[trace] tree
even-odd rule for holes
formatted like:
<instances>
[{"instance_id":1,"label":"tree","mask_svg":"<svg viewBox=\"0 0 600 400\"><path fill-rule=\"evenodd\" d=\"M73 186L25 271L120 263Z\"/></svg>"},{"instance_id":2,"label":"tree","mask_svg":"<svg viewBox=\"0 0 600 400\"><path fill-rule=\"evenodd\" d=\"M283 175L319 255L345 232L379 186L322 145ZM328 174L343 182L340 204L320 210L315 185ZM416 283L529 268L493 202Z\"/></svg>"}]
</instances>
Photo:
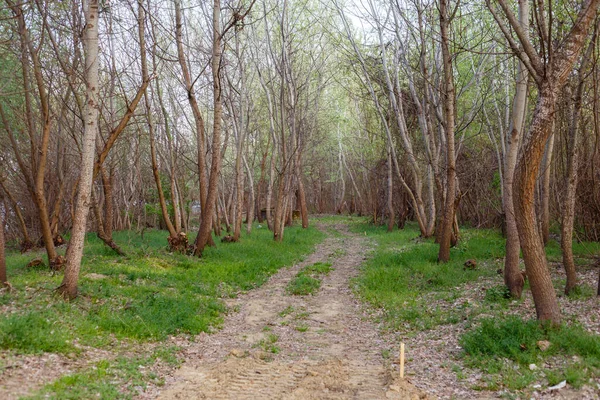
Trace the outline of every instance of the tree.
<instances>
[{"instance_id":1,"label":"tree","mask_svg":"<svg viewBox=\"0 0 600 400\"><path fill-rule=\"evenodd\" d=\"M5 233L4 235L5 226L3 214L0 208L0 285L4 286L8 286L7 272L6 270L5 247ZM0 197L0 200L2 200L2 197Z\"/></svg>"},{"instance_id":2,"label":"tree","mask_svg":"<svg viewBox=\"0 0 600 400\"><path fill-rule=\"evenodd\" d=\"M517 35L518 43L513 37L495 8L487 1L487 5L508 42L512 50L526 66L538 89L538 100L523 148L517 162L514 186L515 197L514 202L517 227L527 274L530 282L538 319L557 324L561 319L561 314L548 268L542 240L538 227L535 209L535 186L546 143L551 133L554 121L558 94L564 85L580 53L597 10L600 0L586 0L571 28L563 40L557 41L550 37L552 33L546 24L545 10L536 9L543 57L536 51L534 46L525 34L517 19L505 0L497 0L510 25Z\"/></svg>"},{"instance_id":3,"label":"tree","mask_svg":"<svg viewBox=\"0 0 600 400\"><path fill-rule=\"evenodd\" d=\"M503 156L504 165L503 182L503 202L505 221L506 242L505 251L504 281L513 298L521 298L524 282L524 278L519 266L520 254L520 246L513 202L513 189L514 175L526 112L528 77L527 68L523 62L519 61L517 68L516 84L510 125L506 137L506 142L503 147L505 150ZM529 33L529 0L520 0L518 18L524 34L528 39Z\"/></svg>"},{"instance_id":4,"label":"tree","mask_svg":"<svg viewBox=\"0 0 600 400\"><path fill-rule=\"evenodd\" d=\"M450 39L449 35L450 23L455 13L451 14L449 8L450 0L440 0L439 8L440 16L440 29L443 70L443 88L442 93L444 112L444 122L443 127L446 137L446 182L445 201L443 215L442 226L439 239L440 245L438 257L438 261L444 263L449 261L451 240L456 208L456 168L455 145L454 134L455 136L455 93L452 62L452 58L449 46Z\"/></svg>"},{"instance_id":5,"label":"tree","mask_svg":"<svg viewBox=\"0 0 600 400\"><path fill-rule=\"evenodd\" d=\"M85 69L86 96L84 133L82 143L81 164L77 199L75 205L75 215L71 232L71 237L67 250L65 271L62 283L57 290L66 297L73 299L78 295L77 285L83 252L86 229L91 197L95 151L95 143L98 130L99 101L98 97L99 85L99 27L98 0L88 0L85 16L86 22L84 33Z\"/></svg>"},{"instance_id":6,"label":"tree","mask_svg":"<svg viewBox=\"0 0 600 400\"><path fill-rule=\"evenodd\" d=\"M575 216L575 212L576 192L578 179L580 137L580 121L586 70L596 43L599 24L597 23L594 30L593 36L581 61L577 73L577 83L568 118L568 136L567 173L565 177L565 189L563 201L561 224L561 247L563 255L563 263L566 274L565 294L569 295L577 285L577 277L572 247L573 239L573 228Z\"/></svg>"}]
</instances>

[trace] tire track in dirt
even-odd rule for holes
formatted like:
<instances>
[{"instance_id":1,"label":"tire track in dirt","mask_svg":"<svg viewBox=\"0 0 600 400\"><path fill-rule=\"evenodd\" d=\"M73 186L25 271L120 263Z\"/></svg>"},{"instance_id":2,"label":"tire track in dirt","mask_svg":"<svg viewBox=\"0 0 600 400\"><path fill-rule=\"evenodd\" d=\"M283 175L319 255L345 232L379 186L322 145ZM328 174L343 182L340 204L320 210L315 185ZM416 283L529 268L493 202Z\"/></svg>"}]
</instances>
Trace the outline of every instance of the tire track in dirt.
<instances>
[{"instance_id":1,"label":"tire track in dirt","mask_svg":"<svg viewBox=\"0 0 600 400\"><path fill-rule=\"evenodd\" d=\"M169 400L176 399L416 399L427 397L410 383L394 381L391 368L382 356L390 347L379 334L377 328L363 312L362 307L351 291L349 280L356 275L368 249L365 238L349 232L346 224L338 223L326 226L340 233L327 238L302 262L290 268L282 269L260 288L239 296L228 304L230 308L239 311L226 316L222 330L214 334L198 336L197 343L185 350L186 362L165 384L158 393L146 393L143 397ZM317 262L331 262L333 270L322 278L321 288L316 296L293 296L286 293L286 286L299 270Z\"/></svg>"}]
</instances>

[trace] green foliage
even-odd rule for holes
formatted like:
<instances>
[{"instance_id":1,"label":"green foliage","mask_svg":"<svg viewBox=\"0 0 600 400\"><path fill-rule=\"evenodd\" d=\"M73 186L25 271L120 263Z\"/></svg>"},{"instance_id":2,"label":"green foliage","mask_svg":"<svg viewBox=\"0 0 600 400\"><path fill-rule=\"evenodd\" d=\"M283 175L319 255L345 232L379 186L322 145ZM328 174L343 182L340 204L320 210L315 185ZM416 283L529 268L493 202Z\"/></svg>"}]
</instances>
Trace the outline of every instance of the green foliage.
<instances>
[{"instance_id":1,"label":"green foliage","mask_svg":"<svg viewBox=\"0 0 600 400\"><path fill-rule=\"evenodd\" d=\"M120 357L112 361L104 360L98 362L92 367L77 373L64 376L54 382L43 387L39 392L27 399L63 399L70 400L95 398L108 399L131 399L134 395L138 394L138 390L146 387L149 381L159 385L163 383L148 367L159 361L174 366L180 364L175 354L178 348L172 347L160 347L148 356Z\"/></svg>"},{"instance_id":2,"label":"green foliage","mask_svg":"<svg viewBox=\"0 0 600 400\"><path fill-rule=\"evenodd\" d=\"M0 348L7 349L14 349L21 352L28 353L50 352L61 353L68 353L74 351L73 347L68 341L68 336L58 320L45 318L43 314L33 312L29 312L21 315L17 314L10 315L0 319Z\"/></svg>"},{"instance_id":3,"label":"green foliage","mask_svg":"<svg viewBox=\"0 0 600 400\"><path fill-rule=\"evenodd\" d=\"M543 365L545 361L555 356L560 356L564 359L576 357L576 362L558 370L543 370L550 385L566 380L570 385L579 386L589 377L600 372L600 337L589 333L579 326L575 325L564 325L556 327L540 325L537 321L524 321L516 316L510 316L504 319L483 319L480 325L463 334L459 342L464 350L464 356L469 366L479 368L491 374L503 374L507 372L503 360L509 360L524 368L519 379L513 377L516 381L507 386L520 390L536 377L528 369L529 364ZM543 340L550 341L550 346L543 352L536 343Z\"/></svg>"},{"instance_id":4,"label":"green foliage","mask_svg":"<svg viewBox=\"0 0 600 400\"><path fill-rule=\"evenodd\" d=\"M404 326L427 329L439 324L458 322L461 312L460 306L453 310L436 309L421 300L421 296L434 292L443 296L454 296L455 288L467 282L496 275L497 264L495 260L503 256L504 242L500 234L492 230L464 229L458 246L451 249L451 261L445 264L437 264L437 257L439 246L431 239L419 239L419 232L415 224L407 224L405 229L388 233L385 227L362 223L353 225L354 230L374 239L378 245L371 258L364 263L361 274L354 282L361 297L373 305L384 310L384 316L390 327L394 329ZM463 269L463 263L472 257L478 261L478 267L474 269Z\"/></svg>"},{"instance_id":5,"label":"green foliage","mask_svg":"<svg viewBox=\"0 0 600 400\"><path fill-rule=\"evenodd\" d=\"M287 289L288 293L295 295L299 295L303 296L316 294L321 286L320 276L328 274L332 270L331 263L327 263L317 262L317 263L304 267L289 283Z\"/></svg>"},{"instance_id":6,"label":"green foliage","mask_svg":"<svg viewBox=\"0 0 600 400\"><path fill-rule=\"evenodd\" d=\"M510 299L511 295L509 290L507 286L503 284L500 284L487 289L485 296L485 300L492 303L500 303Z\"/></svg>"},{"instance_id":7,"label":"green foliage","mask_svg":"<svg viewBox=\"0 0 600 400\"><path fill-rule=\"evenodd\" d=\"M221 299L259 286L282 266L291 264L309 251L324 237L318 230L295 227L286 230L286 240L281 243L274 242L268 230L255 228L252 235L244 235L239 243L216 246L205 251L203 259L165 252L167 232L154 230L146 231L143 236L133 232L115 232L115 239L130 257L118 257L93 235L87 237L79 287L80 295L74 302L65 302L53 294L62 277L43 270L30 270L25 267L27 260L40 254L21 255L12 253L7 257L8 271L14 291L0 294L0 301L10 312L0 316L0 347L30 353L46 351L68 353L73 351L73 342L96 347L107 347L114 339L143 341L164 339L168 336L180 333L195 334L208 331L219 325L226 308Z\"/></svg>"},{"instance_id":8,"label":"green foliage","mask_svg":"<svg viewBox=\"0 0 600 400\"><path fill-rule=\"evenodd\" d=\"M304 274L298 274L289 284L287 290L290 294L303 296L316 294L319 289L321 284L320 280Z\"/></svg>"}]
</instances>

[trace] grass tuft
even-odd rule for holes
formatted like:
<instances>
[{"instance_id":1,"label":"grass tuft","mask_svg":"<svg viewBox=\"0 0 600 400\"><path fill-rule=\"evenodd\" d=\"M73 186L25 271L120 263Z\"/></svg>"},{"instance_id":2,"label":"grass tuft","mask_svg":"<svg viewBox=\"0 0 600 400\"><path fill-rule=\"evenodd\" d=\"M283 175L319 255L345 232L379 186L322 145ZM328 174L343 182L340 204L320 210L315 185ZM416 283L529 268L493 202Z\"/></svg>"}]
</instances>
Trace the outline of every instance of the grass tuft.
<instances>
[{"instance_id":1,"label":"grass tuft","mask_svg":"<svg viewBox=\"0 0 600 400\"><path fill-rule=\"evenodd\" d=\"M317 263L304 267L289 283L287 287L287 292L293 295L298 295L302 296L311 295L315 295L321 287L321 281L320 277L327 274L332 270L331 263L327 263L317 262Z\"/></svg>"}]
</instances>

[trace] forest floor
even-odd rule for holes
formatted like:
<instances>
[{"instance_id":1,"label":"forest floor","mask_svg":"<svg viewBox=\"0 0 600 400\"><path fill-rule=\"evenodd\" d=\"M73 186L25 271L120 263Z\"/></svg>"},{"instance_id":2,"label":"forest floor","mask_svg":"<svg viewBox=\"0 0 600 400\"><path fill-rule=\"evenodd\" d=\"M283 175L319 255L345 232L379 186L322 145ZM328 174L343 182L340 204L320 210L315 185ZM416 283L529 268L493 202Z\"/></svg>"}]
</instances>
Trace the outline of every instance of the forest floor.
<instances>
[{"instance_id":1,"label":"forest floor","mask_svg":"<svg viewBox=\"0 0 600 400\"><path fill-rule=\"evenodd\" d=\"M227 316L220 331L211 335L201 335L195 343L185 348L184 355L186 363L165 380L165 385L145 392L142 398L183 399L412 399L427 398L426 394L406 380L399 380L396 365L387 357L393 350L351 290L350 280L357 275L370 246L367 239L350 231L345 223L318 226L330 235L302 262L280 271L261 287L229 301L228 307L236 311ZM297 277L313 265L326 271L316 275L321 282L314 287L314 295L293 295Z\"/></svg>"},{"instance_id":2,"label":"forest floor","mask_svg":"<svg viewBox=\"0 0 600 400\"><path fill-rule=\"evenodd\" d=\"M245 235L239 243L221 244L208 250L202 259L166 252L163 231L117 233L130 257L116 257L92 236L88 237L78 300L66 303L52 293L62 278L42 268L25 268L27 261L44 253L20 255L14 252L7 257L13 291L0 291L0 399L234 399L489 399L600 399L600 298L594 295L598 271L593 262L600 252L600 243L573 243L581 286L573 296L560 295L565 279L560 259L560 246L554 238L546 248L550 269L566 323L557 329L538 325L528 285L519 301L507 298L501 275L505 241L496 230L462 229L460 244L451 250L451 261L445 265L436 263L438 245L431 239L421 239L416 225L408 223L404 230L387 231L384 226L374 226L362 218L326 217L312 218L310 229L288 228L284 242L273 242L269 231L257 224L251 235ZM406 379L399 380L398 353L400 343L406 343ZM463 267L466 260L475 260L474 268Z\"/></svg>"}]
</instances>

